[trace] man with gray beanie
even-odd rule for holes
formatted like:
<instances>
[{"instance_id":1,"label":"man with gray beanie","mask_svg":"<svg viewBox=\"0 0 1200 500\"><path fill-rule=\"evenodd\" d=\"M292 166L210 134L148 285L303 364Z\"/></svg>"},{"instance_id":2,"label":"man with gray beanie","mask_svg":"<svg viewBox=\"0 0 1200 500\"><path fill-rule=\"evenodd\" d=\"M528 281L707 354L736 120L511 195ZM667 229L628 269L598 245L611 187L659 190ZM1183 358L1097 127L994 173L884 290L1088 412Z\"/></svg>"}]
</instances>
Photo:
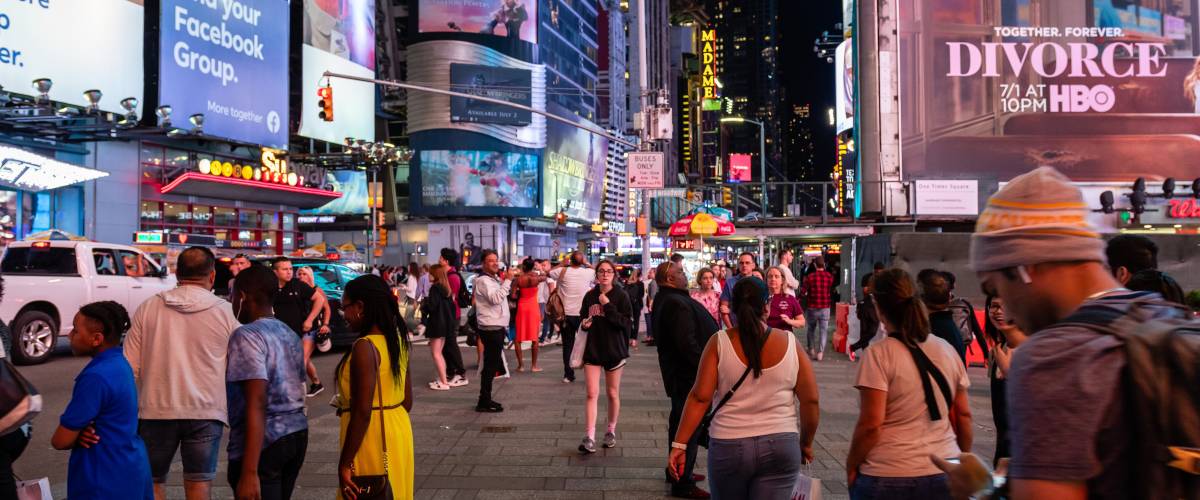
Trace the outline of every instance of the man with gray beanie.
<instances>
[{"instance_id":1,"label":"man with gray beanie","mask_svg":"<svg viewBox=\"0 0 1200 500\"><path fill-rule=\"evenodd\" d=\"M1154 488L1136 475L1134 416L1124 403L1126 396L1122 376L1128 360L1121 339L1088 325L1112 325L1137 309L1138 317L1167 318L1179 312L1153 294L1129 291L1116 281L1106 267L1105 244L1088 220L1089 211L1078 188L1054 168L1042 167L1017 177L992 196L978 219L970 250L970 262L987 294L1001 297L1007 315L1031 337L1014 352L1008 377L1008 393L1012 457L1007 471L1013 499L1068 498L1135 498Z\"/></svg>"}]
</instances>

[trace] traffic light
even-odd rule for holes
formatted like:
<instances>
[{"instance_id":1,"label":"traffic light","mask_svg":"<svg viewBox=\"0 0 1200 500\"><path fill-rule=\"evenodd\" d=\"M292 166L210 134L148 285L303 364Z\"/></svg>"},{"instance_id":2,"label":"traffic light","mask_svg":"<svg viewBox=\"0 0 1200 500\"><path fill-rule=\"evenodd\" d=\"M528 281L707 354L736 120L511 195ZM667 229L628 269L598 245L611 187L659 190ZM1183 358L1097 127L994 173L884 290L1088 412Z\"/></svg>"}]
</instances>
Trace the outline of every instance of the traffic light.
<instances>
[{"instance_id":1,"label":"traffic light","mask_svg":"<svg viewBox=\"0 0 1200 500\"><path fill-rule=\"evenodd\" d=\"M1100 196L1100 201L1103 213L1108 214L1114 213L1114 206L1115 200L1113 191L1103 191Z\"/></svg>"},{"instance_id":2,"label":"traffic light","mask_svg":"<svg viewBox=\"0 0 1200 500\"><path fill-rule=\"evenodd\" d=\"M329 85L318 88L319 104L319 118L324 121L331 122L333 121L333 102L332 87Z\"/></svg>"},{"instance_id":3,"label":"traffic light","mask_svg":"<svg viewBox=\"0 0 1200 500\"><path fill-rule=\"evenodd\" d=\"M379 238L378 243L382 246L387 246L388 242L388 232L386 228L379 228Z\"/></svg>"},{"instance_id":4,"label":"traffic light","mask_svg":"<svg viewBox=\"0 0 1200 500\"><path fill-rule=\"evenodd\" d=\"M381 227L385 226L386 218L386 213L382 209L376 212L377 221L376 219L376 225Z\"/></svg>"},{"instance_id":5,"label":"traffic light","mask_svg":"<svg viewBox=\"0 0 1200 500\"><path fill-rule=\"evenodd\" d=\"M727 207L731 207L733 203L732 197L732 189L723 186L722 191L722 204Z\"/></svg>"},{"instance_id":6,"label":"traffic light","mask_svg":"<svg viewBox=\"0 0 1200 500\"><path fill-rule=\"evenodd\" d=\"M555 216L556 223L561 226L565 225L567 221L567 213L560 211Z\"/></svg>"}]
</instances>

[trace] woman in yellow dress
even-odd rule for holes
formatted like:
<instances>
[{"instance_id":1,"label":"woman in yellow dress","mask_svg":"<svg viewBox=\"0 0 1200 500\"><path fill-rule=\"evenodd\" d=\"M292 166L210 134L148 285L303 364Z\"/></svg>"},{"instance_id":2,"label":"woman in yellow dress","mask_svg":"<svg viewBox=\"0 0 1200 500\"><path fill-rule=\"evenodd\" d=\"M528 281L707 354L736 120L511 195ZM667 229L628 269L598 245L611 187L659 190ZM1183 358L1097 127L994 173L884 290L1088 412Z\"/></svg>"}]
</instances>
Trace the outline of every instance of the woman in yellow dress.
<instances>
[{"instance_id":1,"label":"woman in yellow dress","mask_svg":"<svg viewBox=\"0 0 1200 500\"><path fill-rule=\"evenodd\" d=\"M339 499L353 500L361 496L372 496L376 491L367 491L369 487L380 488L383 484L381 476L386 476L387 486L396 500L411 500L414 493L414 446L409 415L413 403L409 372L410 346L406 327L390 289L380 277L368 274L348 282L343 295L343 315L352 330L359 332L359 338L336 368L337 394L333 403L340 418Z\"/></svg>"}]
</instances>

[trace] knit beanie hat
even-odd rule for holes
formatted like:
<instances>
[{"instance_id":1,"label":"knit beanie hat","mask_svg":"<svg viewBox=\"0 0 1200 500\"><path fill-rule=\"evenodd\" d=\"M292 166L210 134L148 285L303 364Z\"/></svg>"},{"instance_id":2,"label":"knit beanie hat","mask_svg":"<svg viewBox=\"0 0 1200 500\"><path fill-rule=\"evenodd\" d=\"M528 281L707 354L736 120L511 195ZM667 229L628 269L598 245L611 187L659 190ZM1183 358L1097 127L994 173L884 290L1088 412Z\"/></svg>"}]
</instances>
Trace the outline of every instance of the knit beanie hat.
<instances>
[{"instance_id":1,"label":"knit beanie hat","mask_svg":"<svg viewBox=\"0 0 1200 500\"><path fill-rule=\"evenodd\" d=\"M1011 267L1049 262L1084 261L1105 261L1104 242L1088 220L1088 209L1080 191L1069 179L1052 167L1044 166L1015 178L989 199L985 208L979 217L971 239L970 262L972 269L978 272L993 271Z\"/></svg>"}]
</instances>

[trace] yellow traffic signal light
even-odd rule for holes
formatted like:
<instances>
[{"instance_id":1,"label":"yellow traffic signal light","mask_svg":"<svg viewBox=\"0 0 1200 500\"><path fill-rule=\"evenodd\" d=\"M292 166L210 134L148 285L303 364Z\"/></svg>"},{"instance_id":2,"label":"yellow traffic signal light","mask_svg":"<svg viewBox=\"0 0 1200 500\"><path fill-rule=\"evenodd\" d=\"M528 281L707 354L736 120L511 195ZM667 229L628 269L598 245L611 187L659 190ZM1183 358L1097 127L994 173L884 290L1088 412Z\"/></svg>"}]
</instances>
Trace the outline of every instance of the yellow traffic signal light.
<instances>
[{"instance_id":1,"label":"yellow traffic signal light","mask_svg":"<svg viewBox=\"0 0 1200 500\"><path fill-rule=\"evenodd\" d=\"M380 228L379 233L379 239L378 243L382 246L386 246L388 243L388 232L386 228Z\"/></svg>"},{"instance_id":2,"label":"yellow traffic signal light","mask_svg":"<svg viewBox=\"0 0 1200 500\"><path fill-rule=\"evenodd\" d=\"M722 204L727 207L732 206L733 202L732 197L732 189L723 186L722 191Z\"/></svg>"},{"instance_id":3,"label":"yellow traffic signal light","mask_svg":"<svg viewBox=\"0 0 1200 500\"><path fill-rule=\"evenodd\" d=\"M333 102L332 87L328 85L327 86L318 88L319 104L319 118L324 121L331 122L333 121Z\"/></svg>"}]
</instances>

